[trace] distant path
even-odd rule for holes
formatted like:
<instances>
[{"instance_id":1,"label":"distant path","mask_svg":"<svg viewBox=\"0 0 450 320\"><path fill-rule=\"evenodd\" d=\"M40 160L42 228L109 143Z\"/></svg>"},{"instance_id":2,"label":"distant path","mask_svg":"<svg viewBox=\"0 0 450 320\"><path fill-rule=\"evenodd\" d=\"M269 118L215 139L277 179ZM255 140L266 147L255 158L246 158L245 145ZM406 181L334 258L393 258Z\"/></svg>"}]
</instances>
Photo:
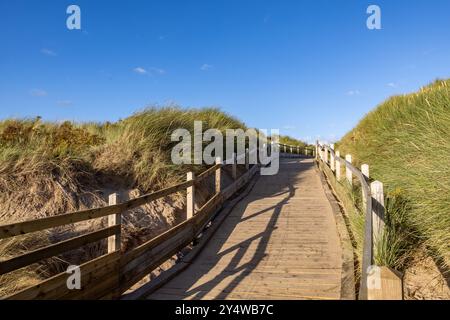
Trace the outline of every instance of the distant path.
<instances>
[{"instance_id":1,"label":"distant path","mask_svg":"<svg viewBox=\"0 0 450 320\"><path fill-rule=\"evenodd\" d=\"M249 195L237 205L219 228L200 254L188 268L147 298L151 299L340 299L342 265L340 241L332 209L324 190L321 179L312 159L282 159L279 173L275 176L262 176Z\"/></svg>"}]
</instances>

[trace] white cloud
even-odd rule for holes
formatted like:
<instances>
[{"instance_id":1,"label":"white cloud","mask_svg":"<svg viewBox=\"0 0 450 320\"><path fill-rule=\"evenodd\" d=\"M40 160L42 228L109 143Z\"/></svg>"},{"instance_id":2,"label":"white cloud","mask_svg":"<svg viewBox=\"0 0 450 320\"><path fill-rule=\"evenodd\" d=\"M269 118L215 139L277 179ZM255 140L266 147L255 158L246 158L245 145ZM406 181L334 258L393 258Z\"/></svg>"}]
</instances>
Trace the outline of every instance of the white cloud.
<instances>
[{"instance_id":1,"label":"white cloud","mask_svg":"<svg viewBox=\"0 0 450 320\"><path fill-rule=\"evenodd\" d=\"M72 105L72 101L68 100L58 100L56 103L61 106L68 106Z\"/></svg>"},{"instance_id":2,"label":"white cloud","mask_svg":"<svg viewBox=\"0 0 450 320\"><path fill-rule=\"evenodd\" d=\"M43 97L48 95L48 94L45 90L39 89L33 89L29 91L30 95L31 95L35 97Z\"/></svg>"},{"instance_id":3,"label":"white cloud","mask_svg":"<svg viewBox=\"0 0 450 320\"><path fill-rule=\"evenodd\" d=\"M149 68L148 70L142 67L137 67L132 70L135 72L135 73L143 75L163 75L167 72L163 69L157 68Z\"/></svg>"},{"instance_id":4,"label":"white cloud","mask_svg":"<svg viewBox=\"0 0 450 320\"><path fill-rule=\"evenodd\" d=\"M148 73L147 70L143 69L145 68L139 67L137 67L133 69L134 72L140 74L146 74Z\"/></svg>"},{"instance_id":5,"label":"white cloud","mask_svg":"<svg viewBox=\"0 0 450 320\"><path fill-rule=\"evenodd\" d=\"M283 126L283 129L288 130L292 130L296 128L295 126L291 125L287 125Z\"/></svg>"},{"instance_id":6,"label":"white cloud","mask_svg":"<svg viewBox=\"0 0 450 320\"><path fill-rule=\"evenodd\" d=\"M49 49L46 48L42 48L40 52L45 55L50 56L57 56L57 54L53 51Z\"/></svg>"},{"instance_id":7,"label":"white cloud","mask_svg":"<svg viewBox=\"0 0 450 320\"><path fill-rule=\"evenodd\" d=\"M214 66L204 63L206 64L203 64L200 68L202 71L206 71L212 69L213 67Z\"/></svg>"},{"instance_id":8,"label":"white cloud","mask_svg":"<svg viewBox=\"0 0 450 320\"><path fill-rule=\"evenodd\" d=\"M359 90L351 90L347 92L347 95L350 96L360 95L361 94Z\"/></svg>"},{"instance_id":9,"label":"white cloud","mask_svg":"<svg viewBox=\"0 0 450 320\"><path fill-rule=\"evenodd\" d=\"M395 83L391 82L392 83L389 83L386 85L392 88L396 88L399 86Z\"/></svg>"}]
</instances>

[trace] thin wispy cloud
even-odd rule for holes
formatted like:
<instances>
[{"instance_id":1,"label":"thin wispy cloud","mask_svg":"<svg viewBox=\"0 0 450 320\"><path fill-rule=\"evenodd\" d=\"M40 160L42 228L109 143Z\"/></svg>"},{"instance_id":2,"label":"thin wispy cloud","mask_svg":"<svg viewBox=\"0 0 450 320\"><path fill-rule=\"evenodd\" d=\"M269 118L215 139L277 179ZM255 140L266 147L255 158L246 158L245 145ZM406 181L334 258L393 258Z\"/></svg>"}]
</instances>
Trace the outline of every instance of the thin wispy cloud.
<instances>
[{"instance_id":1,"label":"thin wispy cloud","mask_svg":"<svg viewBox=\"0 0 450 320\"><path fill-rule=\"evenodd\" d=\"M40 50L41 53L48 56L57 56L57 53L49 49L45 48L44 48Z\"/></svg>"},{"instance_id":2,"label":"thin wispy cloud","mask_svg":"<svg viewBox=\"0 0 450 320\"><path fill-rule=\"evenodd\" d=\"M166 74L166 71L163 69L154 67L146 69L142 67L137 67L133 69L134 72L141 75L162 75Z\"/></svg>"},{"instance_id":3,"label":"thin wispy cloud","mask_svg":"<svg viewBox=\"0 0 450 320\"><path fill-rule=\"evenodd\" d=\"M391 82L387 84L387 86L393 88L397 88L398 86L396 83L392 82Z\"/></svg>"},{"instance_id":4,"label":"thin wispy cloud","mask_svg":"<svg viewBox=\"0 0 450 320\"><path fill-rule=\"evenodd\" d=\"M166 74L166 71L164 69L156 68L150 68L150 73L153 74L162 75Z\"/></svg>"},{"instance_id":5,"label":"thin wispy cloud","mask_svg":"<svg viewBox=\"0 0 450 320\"><path fill-rule=\"evenodd\" d=\"M60 106L69 106L73 104L74 103L70 100L58 100L56 103Z\"/></svg>"},{"instance_id":6,"label":"thin wispy cloud","mask_svg":"<svg viewBox=\"0 0 450 320\"><path fill-rule=\"evenodd\" d=\"M200 68L200 70L205 71L207 71L213 68L213 66L209 64L205 64L207 63L203 64Z\"/></svg>"},{"instance_id":7,"label":"thin wispy cloud","mask_svg":"<svg viewBox=\"0 0 450 320\"><path fill-rule=\"evenodd\" d=\"M350 96L356 96L361 94L362 93L358 90L351 90L347 92L347 95Z\"/></svg>"},{"instance_id":8,"label":"thin wispy cloud","mask_svg":"<svg viewBox=\"0 0 450 320\"><path fill-rule=\"evenodd\" d=\"M39 89L31 89L33 90L29 90L31 91L29 92L31 96L38 97L44 97L48 95L48 94L45 90Z\"/></svg>"},{"instance_id":9,"label":"thin wispy cloud","mask_svg":"<svg viewBox=\"0 0 450 320\"><path fill-rule=\"evenodd\" d=\"M296 128L295 126L291 125L287 125L283 126L283 129L288 130L292 130Z\"/></svg>"},{"instance_id":10,"label":"thin wispy cloud","mask_svg":"<svg viewBox=\"0 0 450 320\"><path fill-rule=\"evenodd\" d=\"M145 69L141 67L137 67L132 70L135 72L135 73L143 75L148 74L148 71Z\"/></svg>"}]
</instances>

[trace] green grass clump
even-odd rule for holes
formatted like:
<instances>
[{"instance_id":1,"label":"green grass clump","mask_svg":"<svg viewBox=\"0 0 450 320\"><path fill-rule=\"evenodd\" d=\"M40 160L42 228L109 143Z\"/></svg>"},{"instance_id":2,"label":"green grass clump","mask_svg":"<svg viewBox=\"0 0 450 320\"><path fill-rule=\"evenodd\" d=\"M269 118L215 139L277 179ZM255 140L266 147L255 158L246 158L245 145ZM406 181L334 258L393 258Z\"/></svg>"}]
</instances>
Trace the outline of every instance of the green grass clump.
<instances>
[{"instance_id":1,"label":"green grass clump","mask_svg":"<svg viewBox=\"0 0 450 320\"><path fill-rule=\"evenodd\" d=\"M285 135L281 135L279 138L279 143L282 144L293 146L299 146L300 148L304 148L308 145L304 142L289 136Z\"/></svg>"},{"instance_id":2,"label":"green grass clump","mask_svg":"<svg viewBox=\"0 0 450 320\"><path fill-rule=\"evenodd\" d=\"M171 141L171 133L179 128L186 129L193 135L195 121L202 121L204 131L214 127L224 132L228 129L246 129L245 123L215 108L195 109L184 109L172 106L163 108L148 108L120 121L103 123L45 122L40 118L0 121L0 224L4 224L28 220L107 205L107 195L113 192L137 195L157 190L185 180L187 171L199 172L205 170L205 166L174 165L171 160L172 147L177 143ZM126 248L161 231L178 221L177 212L182 211L182 195L172 195L166 202L160 202L153 207L140 208L133 212L129 211L122 233ZM97 243L81 252L74 252L69 256L60 256L54 261L47 260L12 273L0 276L0 296L8 295L61 271L61 267L68 263L79 264L104 252L103 244ZM83 232L97 230L99 221L92 221L92 224L69 226L67 230L52 230L43 235L32 234L26 241L19 237L0 240L0 261L60 240L67 234L77 235ZM205 191L199 188L199 200ZM145 209L145 217L140 211Z\"/></svg>"},{"instance_id":3,"label":"green grass clump","mask_svg":"<svg viewBox=\"0 0 450 320\"><path fill-rule=\"evenodd\" d=\"M371 178L384 182L387 207L387 226L383 241L377 245L377 262L401 269L412 250L423 244L449 267L450 263L450 80L442 80L434 83L413 94L392 97L369 114L337 144L341 155L352 154L357 166L363 163L369 163Z\"/></svg>"}]
</instances>

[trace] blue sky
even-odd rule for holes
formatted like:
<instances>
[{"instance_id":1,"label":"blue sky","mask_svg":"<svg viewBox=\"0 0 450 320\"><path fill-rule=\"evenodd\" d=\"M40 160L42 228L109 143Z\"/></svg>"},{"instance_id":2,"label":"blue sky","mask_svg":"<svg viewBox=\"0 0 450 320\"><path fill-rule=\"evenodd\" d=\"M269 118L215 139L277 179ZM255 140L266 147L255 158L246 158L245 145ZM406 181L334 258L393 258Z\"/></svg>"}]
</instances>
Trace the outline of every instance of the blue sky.
<instances>
[{"instance_id":1,"label":"blue sky","mask_svg":"<svg viewBox=\"0 0 450 320\"><path fill-rule=\"evenodd\" d=\"M409 0L383 1L344 0L278 1L235 0L181 1L107 1L1 0L0 43L0 118L41 116L48 120L118 120L146 106L174 103L187 107L217 106L238 117L250 126L261 128L280 128L282 133L305 139L336 139L352 128L362 116L391 95L413 91L437 78L448 78L450 74L450 2L446 0L413 1ZM366 26L366 9L371 4L380 5L382 12L382 30L368 30ZM71 3L81 7L82 30L67 30L66 25L66 9Z\"/></svg>"}]
</instances>

